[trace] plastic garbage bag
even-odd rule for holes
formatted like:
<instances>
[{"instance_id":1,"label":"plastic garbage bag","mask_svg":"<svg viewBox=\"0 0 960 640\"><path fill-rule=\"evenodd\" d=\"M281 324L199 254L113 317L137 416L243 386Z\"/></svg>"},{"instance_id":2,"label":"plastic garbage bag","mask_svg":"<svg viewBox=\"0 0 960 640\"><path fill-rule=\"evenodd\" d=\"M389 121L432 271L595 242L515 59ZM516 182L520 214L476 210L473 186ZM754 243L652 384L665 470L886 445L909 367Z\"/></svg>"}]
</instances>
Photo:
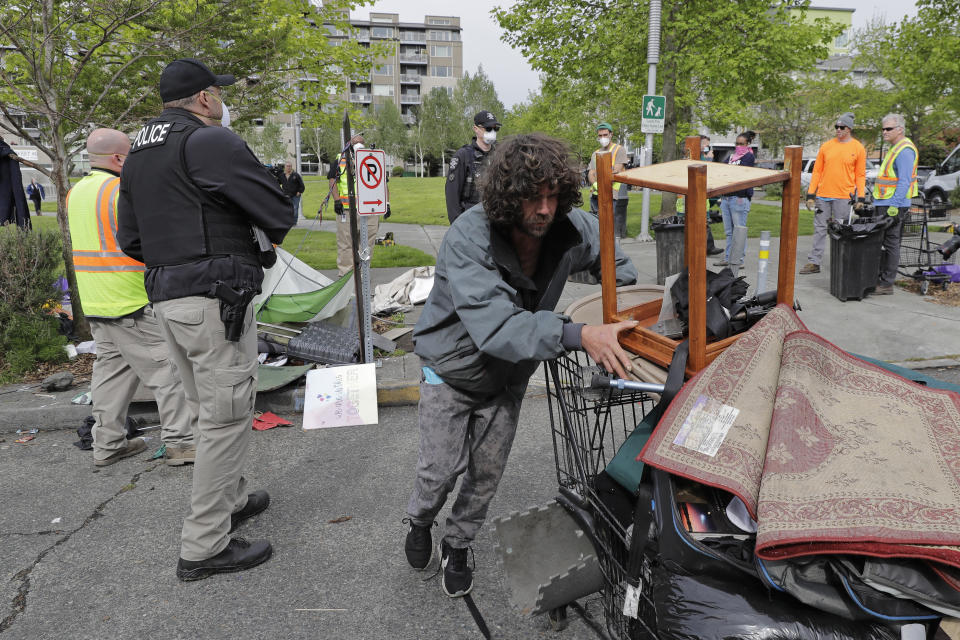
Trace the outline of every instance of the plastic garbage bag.
<instances>
[{"instance_id":1,"label":"plastic garbage bag","mask_svg":"<svg viewBox=\"0 0 960 640\"><path fill-rule=\"evenodd\" d=\"M837 239L858 240L883 231L894 222L894 217L890 216L883 217L863 217L857 218L849 223L845 221L835 220L828 221L828 231L832 237Z\"/></svg>"},{"instance_id":2,"label":"plastic garbage bag","mask_svg":"<svg viewBox=\"0 0 960 640\"><path fill-rule=\"evenodd\" d=\"M653 574L653 596L657 614L658 636L660 640L900 640L899 626L887 626L875 623L845 620L805 605L788 595L768 590L760 584L732 571L729 580L706 576L689 576L672 573L660 564Z\"/></svg>"}]
</instances>

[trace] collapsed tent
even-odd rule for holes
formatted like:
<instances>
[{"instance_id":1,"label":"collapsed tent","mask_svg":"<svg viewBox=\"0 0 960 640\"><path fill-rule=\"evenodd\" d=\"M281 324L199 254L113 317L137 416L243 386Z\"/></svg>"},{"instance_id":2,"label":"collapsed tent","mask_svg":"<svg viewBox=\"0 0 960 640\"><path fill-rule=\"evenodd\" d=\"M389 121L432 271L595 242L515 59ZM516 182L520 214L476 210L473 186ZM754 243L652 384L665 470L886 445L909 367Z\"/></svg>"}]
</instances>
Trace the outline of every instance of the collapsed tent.
<instances>
[{"instance_id":1,"label":"collapsed tent","mask_svg":"<svg viewBox=\"0 0 960 640\"><path fill-rule=\"evenodd\" d=\"M353 293L353 287L349 286L353 278L353 271L349 272L335 281L325 276L280 247L276 247L277 261L273 267L265 270L261 293L253 301L257 321L268 323L297 322L313 322L328 318L347 305Z\"/></svg>"}]
</instances>

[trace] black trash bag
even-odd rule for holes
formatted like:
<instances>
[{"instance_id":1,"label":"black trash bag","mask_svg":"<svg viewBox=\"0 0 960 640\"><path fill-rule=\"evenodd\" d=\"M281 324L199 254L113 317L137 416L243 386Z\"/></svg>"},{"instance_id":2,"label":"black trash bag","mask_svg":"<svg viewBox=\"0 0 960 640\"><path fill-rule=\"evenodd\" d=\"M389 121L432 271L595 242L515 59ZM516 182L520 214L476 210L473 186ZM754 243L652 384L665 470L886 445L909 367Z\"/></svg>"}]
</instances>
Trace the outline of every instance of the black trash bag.
<instances>
[{"instance_id":1,"label":"black trash bag","mask_svg":"<svg viewBox=\"0 0 960 640\"><path fill-rule=\"evenodd\" d=\"M900 640L899 627L870 622L849 621L802 604L788 595L768 590L760 584L733 573L729 580L711 576L690 576L673 573L662 565L654 567L652 592L657 614L658 639L663 640Z\"/></svg>"},{"instance_id":2,"label":"black trash bag","mask_svg":"<svg viewBox=\"0 0 960 640\"><path fill-rule=\"evenodd\" d=\"M849 224L843 221L832 219L828 222L828 232L834 239L858 240L866 238L873 234L881 232L893 224L895 220L895 216L884 216L882 217L861 217Z\"/></svg>"},{"instance_id":3,"label":"black trash bag","mask_svg":"<svg viewBox=\"0 0 960 640\"><path fill-rule=\"evenodd\" d=\"M707 270L706 297L707 334L717 339L723 339L738 332L729 319L742 310L742 305L737 304L745 295L749 287L743 276L738 277L727 267L717 273ZM671 288L671 294L679 320L686 326L689 319L689 278L687 269L684 269L677 280Z\"/></svg>"},{"instance_id":4,"label":"black trash bag","mask_svg":"<svg viewBox=\"0 0 960 640\"><path fill-rule=\"evenodd\" d=\"M143 423L141 419L128 416L125 423L126 433L126 439L129 440L143 435L144 431L139 428Z\"/></svg>"},{"instance_id":5,"label":"black trash bag","mask_svg":"<svg viewBox=\"0 0 960 640\"><path fill-rule=\"evenodd\" d=\"M93 443L92 428L95 422L94 416L87 416L84 420L81 426L76 430L80 440L72 444L82 450L93 450Z\"/></svg>"},{"instance_id":6,"label":"black trash bag","mask_svg":"<svg viewBox=\"0 0 960 640\"><path fill-rule=\"evenodd\" d=\"M864 582L866 557L831 555L817 555L778 561L763 560L764 574L772 584L788 593L800 601L849 620L875 620L879 618L887 618L921 623L939 620L940 615L912 599L901 598L874 588ZM870 573L886 573L891 577L907 577L908 572L905 566L899 573L894 564L899 561L893 558L887 568L883 567L888 559L883 559L871 565Z\"/></svg>"}]
</instances>

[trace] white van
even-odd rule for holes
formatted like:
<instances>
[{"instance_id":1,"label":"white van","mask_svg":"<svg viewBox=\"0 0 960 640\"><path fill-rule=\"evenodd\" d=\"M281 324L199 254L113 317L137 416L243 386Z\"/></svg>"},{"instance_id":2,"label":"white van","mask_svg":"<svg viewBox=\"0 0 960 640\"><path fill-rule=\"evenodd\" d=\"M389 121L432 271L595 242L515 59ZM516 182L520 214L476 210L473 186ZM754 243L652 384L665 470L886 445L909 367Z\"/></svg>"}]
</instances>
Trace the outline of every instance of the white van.
<instances>
[{"instance_id":1,"label":"white van","mask_svg":"<svg viewBox=\"0 0 960 640\"><path fill-rule=\"evenodd\" d=\"M922 186L922 190L927 200L936 203L948 202L950 192L957 187L960 182L960 145L956 146L946 158L926 180Z\"/></svg>"}]
</instances>

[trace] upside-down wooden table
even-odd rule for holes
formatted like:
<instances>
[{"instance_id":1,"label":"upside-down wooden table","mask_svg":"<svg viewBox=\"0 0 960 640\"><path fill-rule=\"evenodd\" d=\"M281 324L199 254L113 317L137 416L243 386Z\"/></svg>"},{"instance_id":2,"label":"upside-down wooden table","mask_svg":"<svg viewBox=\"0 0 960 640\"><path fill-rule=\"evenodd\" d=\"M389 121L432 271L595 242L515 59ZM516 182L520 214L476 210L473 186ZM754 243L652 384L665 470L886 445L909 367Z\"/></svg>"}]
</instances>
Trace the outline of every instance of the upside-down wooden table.
<instances>
[{"instance_id":1,"label":"upside-down wooden table","mask_svg":"<svg viewBox=\"0 0 960 640\"><path fill-rule=\"evenodd\" d=\"M597 154L597 172L601 250L603 319L606 324L631 319L639 321L638 327L620 334L620 343L626 349L661 366L668 367L679 342L649 330L659 316L662 299L623 309L617 309L612 188L613 181L684 195L686 199L685 255L689 278L689 356L686 372L689 377L705 367L740 336L736 335L707 343L706 323L706 199L749 188L779 182L784 182L782 204L777 295L777 302L793 305L802 146L790 146L785 149L784 171L689 160L680 160L631 169L613 175L608 151ZM686 138L686 147L689 157L700 157L700 136Z\"/></svg>"}]
</instances>

